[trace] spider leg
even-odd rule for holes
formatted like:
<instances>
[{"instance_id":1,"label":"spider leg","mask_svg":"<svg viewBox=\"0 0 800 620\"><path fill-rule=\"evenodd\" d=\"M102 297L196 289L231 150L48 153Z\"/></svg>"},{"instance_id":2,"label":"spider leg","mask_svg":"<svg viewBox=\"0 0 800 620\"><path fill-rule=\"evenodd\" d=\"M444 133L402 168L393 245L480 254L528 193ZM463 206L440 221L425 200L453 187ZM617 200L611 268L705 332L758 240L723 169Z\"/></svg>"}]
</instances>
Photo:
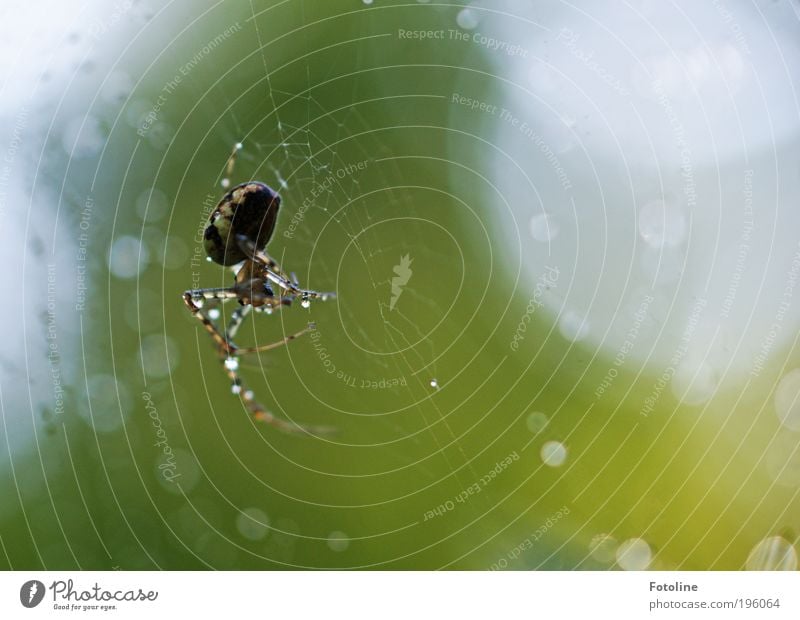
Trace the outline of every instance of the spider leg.
<instances>
[{"instance_id":1,"label":"spider leg","mask_svg":"<svg viewBox=\"0 0 800 620\"><path fill-rule=\"evenodd\" d=\"M255 398L253 391L246 388L238 372L238 359L234 356L224 360L225 371L232 383L232 392L240 396L246 407L254 419L289 433L328 434L334 430L330 427L301 425L294 422L284 420L277 417L261 405Z\"/></svg>"},{"instance_id":2,"label":"spider leg","mask_svg":"<svg viewBox=\"0 0 800 620\"><path fill-rule=\"evenodd\" d=\"M284 276L282 270L278 273L272 268L278 264L262 251L257 249L254 243L244 235L237 235L236 239L241 249L252 260L264 266L264 275L271 281L290 293L291 295L300 297L304 306L311 299L320 299L324 301L331 298L335 298L335 293L331 292L318 292L311 290L301 289L285 275Z\"/></svg>"},{"instance_id":3,"label":"spider leg","mask_svg":"<svg viewBox=\"0 0 800 620\"><path fill-rule=\"evenodd\" d=\"M246 290L252 295L248 282L228 288L215 288L188 290L183 293L183 301L191 313L198 318L219 348L221 353L230 356L235 355L239 352L255 352L259 350L270 350L266 348L252 347L245 350L238 348L232 341L247 314L252 310L252 305L248 304L238 308L233 312L226 331L222 332L203 308L202 301L208 300L221 301L241 298L242 292ZM272 309L291 304L292 298L287 296L283 298L266 297L258 299L267 307ZM306 329L285 339L288 342L310 329ZM199 306L197 302L201 302Z\"/></svg>"},{"instance_id":4,"label":"spider leg","mask_svg":"<svg viewBox=\"0 0 800 620\"><path fill-rule=\"evenodd\" d=\"M315 328L315 324L310 322L307 327L293 334L288 335L281 340L268 344L249 347L243 347L237 348L237 354L244 355L268 351L285 345Z\"/></svg>"},{"instance_id":5,"label":"spider leg","mask_svg":"<svg viewBox=\"0 0 800 620\"><path fill-rule=\"evenodd\" d=\"M254 419L277 428L285 432L314 434L318 435L331 433L333 429L329 427L317 426L305 426L278 418L256 401L252 390L246 389L238 371L239 362L237 357L241 354L252 353L273 349L284 345L313 328L313 324L309 324L306 328L275 343L239 349L231 340L253 307L249 305L241 306L234 311L225 333L221 332L215 323L198 303L207 300L216 300L223 301L231 299L238 299L241 294L241 286L235 286L228 288L215 288L188 290L183 293L183 300L192 315L197 317L218 347L225 371L231 381L233 394L238 394ZM291 304L291 298L275 298L274 307Z\"/></svg>"},{"instance_id":6,"label":"spider leg","mask_svg":"<svg viewBox=\"0 0 800 620\"><path fill-rule=\"evenodd\" d=\"M232 314L225 331L225 336L228 341L230 341L234 338L246 316L249 314L252 309L252 305L245 305L237 307Z\"/></svg>"},{"instance_id":7,"label":"spider leg","mask_svg":"<svg viewBox=\"0 0 800 620\"><path fill-rule=\"evenodd\" d=\"M239 307L233 312L225 333L225 337L233 350L232 353L238 355L244 355L268 351L285 345L316 327L314 323L309 323L306 328L295 333L291 334L276 342L268 344L249 347L238 347L233 345L232 341L243 321L253 308L252 304ZM265 306L271 311L278 308L291 305L294 296L287 296L282 298L272 298Z\"/></svg>"},{"instance_id":8,"label":"spider leg","mask_svg":"<svg viewBox=\"0 0 800 620\"><path fill-rule=\"evenodd\" d=\"M221 352L231 355L235 353L235 347L229 340L219 329L213 321L202 308L202 301L207 300L224 300L238 298L239 293L235 287L229 288L216 288L188 290L183 293L183 301L191 313L200 320L203 326L218 346ZM199 301L201 305L196 304Z\"/></svg>"}]
</instances>

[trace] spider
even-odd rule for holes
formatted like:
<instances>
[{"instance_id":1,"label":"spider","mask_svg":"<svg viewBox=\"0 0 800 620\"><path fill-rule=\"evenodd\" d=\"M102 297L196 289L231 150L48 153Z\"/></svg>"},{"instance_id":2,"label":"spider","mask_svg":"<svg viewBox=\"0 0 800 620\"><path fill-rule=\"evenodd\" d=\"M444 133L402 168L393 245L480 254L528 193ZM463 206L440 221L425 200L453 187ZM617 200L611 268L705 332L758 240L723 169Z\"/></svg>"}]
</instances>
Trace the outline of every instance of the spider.
<instances>
[{"instance_id":1,"label":"spider","mask_svg":"<svg viewBox=\"0 0 800 620\"><path fill-rule=\"evenodd\" d=\"M288 276L277 262L266 253L265 249L275 230L281 199L273 189L260 181L250 181L236 186L227 191L210 215L204 234L204 247L209 259L220 265L233 268L235 274L233 286L188 290L183 293L183 301L192 315L198 318L215 343L226 372L232 383L232 393L239 395L254 419L288 432L327 432L328 428L303 426L277 418L257 401L252 390L246 389L238 372L239 356L268 351L287 344L315 327L312 322L302 330L273 343L255 346L239 347L232 341L243 321L252 310L269 314L285 306L289 306L299 297L303 308L309 308L312 299L326 300L335 297L335 293L321 293L300 288L294 273ZM215 321L217 311L204 309L204 302L214 306L236 298L240 305L233 313L226 328L222 330ZM227 174L221 184L227 189L237 154L243 145L236 143L227 164Z\"/></svg>"}]
</instances>

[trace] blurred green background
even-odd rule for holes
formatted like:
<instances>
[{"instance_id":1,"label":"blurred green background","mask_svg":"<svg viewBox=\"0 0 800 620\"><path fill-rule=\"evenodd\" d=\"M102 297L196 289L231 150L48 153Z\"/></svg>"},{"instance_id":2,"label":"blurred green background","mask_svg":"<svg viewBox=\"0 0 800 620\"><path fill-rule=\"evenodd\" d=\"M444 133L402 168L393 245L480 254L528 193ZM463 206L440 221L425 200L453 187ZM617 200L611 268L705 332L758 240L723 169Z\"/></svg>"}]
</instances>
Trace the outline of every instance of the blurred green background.
<instances>
[{"instance_id":1,"label":"blurred green background","mask_svg":"<svg viewBox=\"0 0 800 620\"><path fill-rule=\"evenodd\" d=\"M664 367L627 364L601 399L594 393L613 362L613 354L563 337L552 314L534 311L517 351L510 346L544 267L524 265L527 233L511 236L499 223L512 216L487 167L492 127L450 97L465 88L489 101L499 98L498 77L481 46L398 40L397 30L455 29L463 3L255 1L118 5L74 17L54 47L76 56L56 94L41 97L26 125L30 157L15 169L32 194L25 239L42 247L29 265L53 265L59 300L51 316L43 306L46 278L25 282L24 315L41 330L8 353L2 387L8 460L1 463L0 566L16 569L284 569L291 568L474 569L743 568L760 540L781 557L791 558L798 513L796 435L777 437L771 390L797 354L784 348L745 392L718 394L700 415L665 392L647 417L639 412ZM330 437L288 435L253 422L232 390L207 335L181 304L181 292L194 286L226 286L233 274L204 260L197 233L219 196L227 157L236 141L243 146L231 181L262 180L280 191L284 204L270 251L310 289L337 291L337 300L247 318L238 343L268 343L315 321L317 331L281 349L243 360L242 377L274 414L301 424L334 426ZM412 273L391 309L395 268L407 256ZM48 355L47 325L57 327L57 356L35 367L26 360ZM780 449L778 460L785 484L776 484L765 463ZM315 191L318 195L288 237L292 217ZM63 407L54 399L53 368L63 382ZM162 438L176 458L169 481ZM559 287L575 276L562 269ZM87 290L79 291L84 264Z\"/></svg>"}]
</instances>

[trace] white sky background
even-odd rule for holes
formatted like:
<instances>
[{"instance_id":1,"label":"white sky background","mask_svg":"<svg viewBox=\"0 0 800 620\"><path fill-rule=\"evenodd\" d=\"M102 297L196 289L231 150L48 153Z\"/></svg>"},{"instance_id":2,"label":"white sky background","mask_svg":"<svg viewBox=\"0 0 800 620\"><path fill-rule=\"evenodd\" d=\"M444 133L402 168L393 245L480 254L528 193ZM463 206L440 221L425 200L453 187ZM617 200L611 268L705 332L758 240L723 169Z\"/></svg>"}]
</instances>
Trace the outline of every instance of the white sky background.
<instances>
[{"instance_id":1,"label":"white sky background","mask_svg":"<svg viewBox=\"0 0 800 620\"><path fill-rule=\"evenodd\" d=\"M38 442L44 439L44 408L54 410L57 394L48 353L50 343L56 343L58 356L57 377L67 382L78 373L79 334L74 307L75 292L74 269L77 246L75 236L64 234L68 201L60 195L63 178L51 178L44 167L67 160L70 128L52 122L57 112L79 113L84 102L63 97L72 82L80 79L87 54L98 71L111 55L96 52L113 42L113 38L92 36L104 25L111 27L110 17L126 3L37 1L27 2L4 0L0 6L0 165L2 189L0 216L7 226L0 250L0 285L10 296L0 311L4 334L0 358L0 419L0 469L10 467L9 456L13 459L15 481L23 472L19 471L24 456L39 454L45 459L45 452L37 449ZM51 296L56 322L55 339L48 339L48 265L56 280ZM58 243L53 244L56 216L61 203ZM16 502L0 503L13 511ZM61 458L49 450L46 458Z\"/></svg>"},{"instance_id":2,"label":"white sky background","mask_svg":"<svg viewBox=\"0 0 800 620\"><path fill-rule=\"evenodd\" d=\"M554 162L543 157L537 144L508 123L495 119L495 142L529 173L539 197L505 156L497 155L492 171L516 213L506 230L514 241L520 234L530 291L546 265L560 267L562 276L546 302L563 335L611 359L625 347L636 312L644 305L644 319L626 359L630 369L641 367L658 374L671 363L689 321L696 321L693 335L674 370L673 394L688 404L704 404L725 381L734 385L749 373L768 339L768 361L781 364L800 327L800 285L795 291L773 339L769 336L789 281L800 234L800 20L798 3L726 0L718 2L555 2L547 12L513 2L475 2L459 20L477 32L523 48L527 56L486 51L505 81L493 95L536 131L570 178L570 193L555 183ZM687 206L681 147L688 148L689 175L696 192L696 204ZM753 231L745 238L745 191L751 188ZM521 14L521 20L479 8Z\"/></svg>"}]
</instances>

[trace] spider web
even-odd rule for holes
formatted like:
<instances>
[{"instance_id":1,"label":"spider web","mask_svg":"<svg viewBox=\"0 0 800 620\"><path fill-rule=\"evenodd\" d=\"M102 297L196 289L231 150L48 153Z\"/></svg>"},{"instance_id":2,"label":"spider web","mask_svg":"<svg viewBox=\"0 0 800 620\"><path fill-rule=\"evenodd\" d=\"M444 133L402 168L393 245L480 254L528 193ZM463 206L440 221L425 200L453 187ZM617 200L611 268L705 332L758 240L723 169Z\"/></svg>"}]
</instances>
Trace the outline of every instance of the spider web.
<instances>
[{"instance_id":1,"label":"spider web","mask_svg":"<svg viewBox=\"0 0 800 620\"><path fill-rule=\"evenodd\" d=\"M303 287L322 290L343 277L333 257L320 257L317 248L320 234L343 237L358 257L363 269L359 286L367 292L361 296L338 297L340 323L347 326L365 351L390 351L394 354L365 355L376 376L406 377L419 396L408 407L418 409L424 424L414 432L430 433L439 456L443 458L457 488L466 488L480 477L447 420L447 414L430 398L442 385L437 359L442 353L415 320L404 312L400 294L430 308L431 316L445 316L449 310L436 299L422 295L414 287L414 270L402 277L409 264L417 269L453 258L442 250L416 241L425 222L412 221L390 236L376 232L377 225L397 215L424 221L427 205L420 205L402 188L403 172L393 156L393 149L360 107L362 80L352 78L346 99L353 103L336 109L326 104L316 92L316 84L335 78L335 62L324 77L315 81L309 61L301 60L305 84L295 82L291 90L276 83L277 68L271 65L252 3L252 19L264 74L263 85L271 110L267 123L262 123L245 138L240 137L254 124L240 117L229 104L229 121L236 131L222 129L230 142L244 142L232 183L244 181L242 169L258 169L258 178L279 189L283 197L284 211L276 233L276 240L313 189L325 187L312 201L293 238L285 244L285 256L273 254L286 269L296 269L308 256L314 256L313 266L299 278ZM356 308L362 303L375 304L384 329L378 335L363 328ZM381 205L370 199L359 174L336 174L358 161L369 162L370 185L380 192ZM408 433L389 416L379 416L380 423L394 437ZM260 377L249 380L256 391L270 379L262 363ZM420 461L413 467L428 474L431 483L437 482L436 476ZM259 338L257 320L245 328L251 338ZM429 404L434 416L425 415L418 405L422 398ZM315 309L322 315L335 312L330 302ZM395 453L399 461L409 464L408 459L389 444L384 449ZM445 431L439 436L429 428L440 423ZM310 222L324 222L322 234ZM478 505L469 508L475 518L480 515ZM393 286L393 279L400 277L400 293ZM298 423L297 412L285 412ZM458 457L447 448L454 444ZM347 144L347 155L342 154L342 144ZM361 66L361 58L357 57L354 65ZM230 99L220 90L224 101ZM263 139L270 132L273 139ZM391 408L391 398L384 405Z\"/></svg>"}]
</instances>

